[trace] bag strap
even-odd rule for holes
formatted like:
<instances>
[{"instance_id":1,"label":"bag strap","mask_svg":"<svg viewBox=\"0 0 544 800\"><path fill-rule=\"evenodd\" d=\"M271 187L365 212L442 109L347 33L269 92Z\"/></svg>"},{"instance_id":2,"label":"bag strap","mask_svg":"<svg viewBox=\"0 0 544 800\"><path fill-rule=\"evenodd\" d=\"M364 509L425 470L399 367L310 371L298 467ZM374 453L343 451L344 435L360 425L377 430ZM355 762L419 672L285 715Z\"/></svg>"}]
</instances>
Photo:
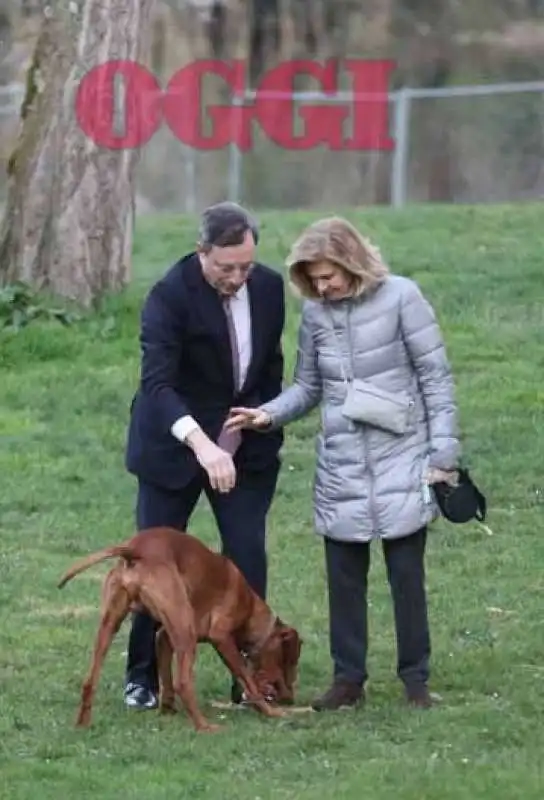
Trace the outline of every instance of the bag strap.
<instances>
[{"instance_id":1,"label":"bag strap","mask_svg":"<svg viewBox=\"0 0 544 800\"><path fill-rule=\"evenodd\" d=\"M461 479L464 483L469 484L474 492L478 505L478 509L475 514L476 519L482 523L485 521L487 512L487 503L486 498L476 485L470 476L468 468L459 468L458 471Z\"/></svg>"},{"instance_id":2,"label":"bag strap","mask_svg":"<svg viewBox=\"0 0 544 800\"><path fill-rule=\"evenodd\" d=\"M483 523L486 518L486 505L487 507L486 499L483 494L482 494L475 485L475 490L479 505L479 509L476 513L476 517L479 521Z\"/></svg>"}]
</instances>

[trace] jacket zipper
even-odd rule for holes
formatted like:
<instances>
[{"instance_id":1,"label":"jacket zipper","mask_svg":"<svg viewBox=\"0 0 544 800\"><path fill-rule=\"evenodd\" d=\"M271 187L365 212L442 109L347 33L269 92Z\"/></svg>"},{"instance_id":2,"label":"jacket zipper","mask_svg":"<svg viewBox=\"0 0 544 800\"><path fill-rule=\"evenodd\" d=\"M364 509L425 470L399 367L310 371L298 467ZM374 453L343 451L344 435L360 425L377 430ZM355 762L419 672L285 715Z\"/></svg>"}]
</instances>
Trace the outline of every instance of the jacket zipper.
<instances>
[{"instance_id":1,"label":"jacket zipper","mask_svg":"<svg viewBox=\"0 0 544 800\"><path fill-rule=\"evenodd\" d=\"M375 478L370 465L369 452L367 441L366 427L363 423L361 427L361 434L366 467L365 471L369 477L369 501L373 533L371 538L380 538L380 532L377 523L377 516L375 510L375 494L374 490ZM352 379L355 377L352 346L351 325L351 312L352 310L351 303L347 306L346 317L346 330L348 342L348 351L350 362L350 368Z\"/></svg>"},{"instance_id":2,"label":"jacket zipper","mask_svg":"<svg viewBox=\"0 0 544 800\"><path fill-rule=\"evenodd\" d=\"M372 538L380 539L380 531L377 522L377 516L375 510L375 494L374 487L375 481L374 474L371 468L368 455L369 451L367 445L365 426L363 425L361 432L366 465L366 471L369 477L369 501L372 524Z\"/></svg>"}]
</instances>

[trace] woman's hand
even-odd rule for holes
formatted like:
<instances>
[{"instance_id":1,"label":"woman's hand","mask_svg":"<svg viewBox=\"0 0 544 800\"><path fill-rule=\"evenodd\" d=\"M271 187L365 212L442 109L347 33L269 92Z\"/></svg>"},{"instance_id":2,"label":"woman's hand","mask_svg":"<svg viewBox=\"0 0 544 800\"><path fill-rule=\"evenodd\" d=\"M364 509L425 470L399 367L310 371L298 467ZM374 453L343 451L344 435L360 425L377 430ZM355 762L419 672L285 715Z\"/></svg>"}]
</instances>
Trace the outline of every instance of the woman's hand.
<instances>
[{"instance_id":1,"label":"woman's hand","mask_svg":"<svg viewBox=\"0 0 544 800\"><path fill-rule=\"evenodd\" d=\"M243 428L250 429L260 429L268 427L271 423L271 416L266 412L257 408L234 407L230 409L228 418L225 424L225 429L230 431L239 430Z\"/></svg>"}]
</instances>

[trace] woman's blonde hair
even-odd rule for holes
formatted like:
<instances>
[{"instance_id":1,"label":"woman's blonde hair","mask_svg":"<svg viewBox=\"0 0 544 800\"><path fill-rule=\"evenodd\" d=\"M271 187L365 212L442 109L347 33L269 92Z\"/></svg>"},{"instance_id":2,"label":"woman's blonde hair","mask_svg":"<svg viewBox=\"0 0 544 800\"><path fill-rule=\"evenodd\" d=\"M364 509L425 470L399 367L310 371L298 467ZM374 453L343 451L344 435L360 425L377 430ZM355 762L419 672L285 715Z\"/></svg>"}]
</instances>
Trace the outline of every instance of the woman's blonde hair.
<instances>
[{"instance_id":1,"label":"woman's blonde hair","mask_svg":"<svg viewBox=\"0 0 544 800\"><path fill-rule=\"evenodd\" d=\"M307 271L307 265L321 261L328 261L342 268L352 276L352 296L358 296L372 290L382 283L390 271L382 258L379 249L366 238L346 219L339 217L329 217L316 221L307 227L293 245L286 261L291 286L295 293L304 297L315 299L318 295Z\"/></svg>"}]
</instances>

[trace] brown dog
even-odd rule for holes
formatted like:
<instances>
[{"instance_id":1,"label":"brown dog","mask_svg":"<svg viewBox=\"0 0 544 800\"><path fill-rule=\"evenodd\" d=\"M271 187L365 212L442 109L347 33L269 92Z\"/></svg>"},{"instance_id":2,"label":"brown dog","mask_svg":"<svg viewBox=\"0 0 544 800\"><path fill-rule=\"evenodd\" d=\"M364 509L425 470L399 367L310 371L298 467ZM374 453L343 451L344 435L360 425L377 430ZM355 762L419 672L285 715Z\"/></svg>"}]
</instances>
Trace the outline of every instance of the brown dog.
<instances>
[{"instance_id":1,"label":"brown dog","mask_svg":"<svg viewBox=\"0 0 544 800\"><path fill-rule=\"evenodd\" d=\"M284 716L284 712L272 705L259 689L259 684L277 702L292 702L302 642L295 629L282 623L263 600L253 591L233 562L208 548L199 539L174 529L163 527L141 531L124 543L92 554L77 562L60 580L58 587L62 587L77 574L106 559L118 557L120 562L105 576L102 592L100 625L96 636L91 666L83 684L77 725L90 724L92 703L101 668L111 642L129 611L144 608L160 623L161 629L157 638L157 657L161 691L161 710L173 710L175 693L179 696L196 729L210 731L218 728L207 721L198 707L194 685L193 667L198 642L210 642L233 675L239 679L250 703L268 717ZM174 653L177 665L176 682L172 681L171 664ZM241 652L246 652L251 669L246 664Z\"/></svg>"}]
</instances>

